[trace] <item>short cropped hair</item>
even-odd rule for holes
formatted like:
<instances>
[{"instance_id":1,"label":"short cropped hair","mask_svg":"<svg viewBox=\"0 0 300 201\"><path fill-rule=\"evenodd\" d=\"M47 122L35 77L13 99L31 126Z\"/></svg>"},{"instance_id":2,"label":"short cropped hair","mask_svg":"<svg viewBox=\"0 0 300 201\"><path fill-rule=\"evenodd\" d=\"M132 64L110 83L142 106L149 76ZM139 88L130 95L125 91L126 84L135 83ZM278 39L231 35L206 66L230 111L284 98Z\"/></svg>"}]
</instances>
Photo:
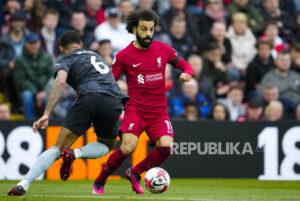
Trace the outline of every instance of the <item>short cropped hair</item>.
<instances>
[{"instance_id":1,"label":"short cropped hair","mask_svg":"<svg viewBox=\"0 0 300 201\"><path fill-rule=\"evenodd\" d=\"M271 50L273 48L273 44L270 40L264 39L261 39L257 40L257 41L255 45L256 48L258 49L260 45L268 45L270 48Z\"/></svg>"},{"instance_id":2,"label":"short cropped hair","mask_svg":"<svg viewBox=\"0 0 300 201\"><path fill-rule=\"evenodd\" d=\"M300 43L299 42L295 42L293 43L292 43L290 48L291 50L295 50L296 52L300 52Z\"/></svg>"},{"instance_id":3,"label":"short cropped hair","mask_svg":"<svg viewBox=\"0 0 300 201\"><path fill-rule=\"evenodd\" d=\"M235 85L231 86L228 92L229 93L234 90L239 90L243 92L244 91L242 86L238 85Z\"/></svg>"},{"instance_id":4,"label":"short cropped hair","mask_svg":"<svg viewBox=\"0 0 300 201\"><path fill-rule=\"evenodd\" d=\"M283 50L278 52L278 58L279 56L280 55L287 55L291 56L290 53L290 51L288 50Z\"/></svg>"},{"instance_id":5,"label":"short cropped hair","mask_svg":"<svg viewBox=\"0 0 300 201\"><path fill-rule=\"evenodd\" d=\"M53 15L59 17L59 12L55 9L51 8L47 10L46 10L44 14L44 18L49 15Z\"/></svg>"},{"instance_id":6,"label":"short cropped hair","mask_svg":"<svg viewBox=\"0 0 300 201\"><path fill-rule=\"evenodd\" d=\"M220 45L216 42L210 42L208 45L207 49L206 47L206 52L212 51L217 49L221 49Z\"/></svg>"},{"instance_id":7,"label":"short cropped hair","mask_svg":"<svg viewBox=\"0 0 300 201\"><path fill-rule=\"evenodd\" d=\"M137 27L139 22L139 20L148 21L154 21L154 26L156 26L159 22L159 18L158 16L153 10L149 9L141 9L143 10L139 10L131 12L126 19L127 24L126 29L129 33L133 33L133 27Z\"/></svg>"},{"instance_id":8,"label":"short cropped hair","mask_svg":"<svg viewBox=\"0 0 300 201\"><path fill-rule=\"evenodd\" d=\"M100 40L98 43L99 45L110 44L111 44L111 41L108 39L102 39L104 40Z\"/></svg>"},{"instance_id":9,"label":"short cropped hair","mask_svg":"<svg viewBox=\"0 0 300 201\"><path fill-rule=\"evenodd\" d=\"M247 22L248 18L247 17L244 13L240 12L235 12L237 13L233 14L232 18L232 22L234 23L238 21L240 21Z\"/></svg>"},{"instance_id":10,"label":"short cropped hair","mask_svg":"<svg viewBox=\"0 0 300 201\"><path fill-rule=\"evenodd\" d=\"M81 42L80 36L79 33L73 30L69 30L65 32L64 32L61 37L60 41L60 45L65 48L70 45L75 43L76 44L80 44Z\"/></svg>"}]
</instances>

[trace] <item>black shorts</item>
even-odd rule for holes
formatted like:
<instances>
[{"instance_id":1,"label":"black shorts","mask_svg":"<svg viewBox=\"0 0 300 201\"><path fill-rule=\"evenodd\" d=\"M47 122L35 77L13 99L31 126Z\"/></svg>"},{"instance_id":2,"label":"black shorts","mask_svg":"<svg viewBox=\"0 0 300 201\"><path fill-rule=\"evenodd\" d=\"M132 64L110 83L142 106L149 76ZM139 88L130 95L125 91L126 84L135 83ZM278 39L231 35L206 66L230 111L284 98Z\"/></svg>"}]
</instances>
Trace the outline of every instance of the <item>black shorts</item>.
<instances>
[{"instance_id":1,"label":"black shorts","mask_svg":"<svg viewBox=\"0 0 300 201\"><path fill-rule=\"evenodd\" d=\"M101 138L113 138L117 137L119 129L119 117L121 113L122 107L121 99L116 98L105 94L97 93L91 93L77 97L76 101L68 113L64 121L62 126L65 127L78 135L82 135L90 127L92 122L95 129L96 135Z\"/></svg>"}]
</instances>

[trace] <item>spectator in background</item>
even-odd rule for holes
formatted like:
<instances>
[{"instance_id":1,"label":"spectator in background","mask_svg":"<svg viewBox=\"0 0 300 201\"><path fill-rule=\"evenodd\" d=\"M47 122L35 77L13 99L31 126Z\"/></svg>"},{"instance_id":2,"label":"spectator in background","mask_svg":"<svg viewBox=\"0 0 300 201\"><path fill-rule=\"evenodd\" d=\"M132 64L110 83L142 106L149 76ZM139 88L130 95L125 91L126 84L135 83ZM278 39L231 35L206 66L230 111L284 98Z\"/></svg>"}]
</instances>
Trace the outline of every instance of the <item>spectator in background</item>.
<instances>
[{"instance_id":1,"label":"spectator in background","mask_svg":"<svg viewBox=\"0 0 300 201\"><path fill-rule=\"evenodd\" d=\"M10 28L8 32L4 35L3 40L4 41L10 44L14 49L15 54L14 56L14 60L19 56L22 54L23 49L25 42L25 37L29 32L27 28L26 27L25 15L23 11L20 10L15 12L10 15Z\"/></svg>"},{"instance_id":2,"label":"spectator in background","mask_svg":"<svg viewBox=\"0 0 300 201\"><path fill-rule=\"evenodd\" d=\"M272 43L268 40L258 40L256 44L256 46L258 53L248 66L247 68L245 80L246 81L246 85L245 90L247 100L248 99L252 97L257 95L257 91L262 78L266 73L275 68L275 66L273 58L271 55Z\"/></svg>"},{"instance_id":3,"label":"spectator in background","mask_svg":"<svg viewBox=\"0 0 300 201\"><path fill-rule=\"evenodd\" d=\"M283 114L283 106L281 102L279 101L274 100L272 101L271 101L265 109L265 116L268 121L277 121L282 120Z\"/></svg>"},{"instance_id":4,"label":"spectator in background","mask_svg":"<svg viewBox=\"0 0 300 201\"><path fill-rule=\"evenodd\" d=\"M204 6L204 12L200 15L198 19L198 23L199 31L202 36L205 36L211 33L208 31L211 30L212 27L215 22L220 22L226 24L228 20L228 15L225 9L224 8L222 0L206 0ZM199 46L200 48L201 46L201 42Z\"/></svg>"},{"instance_id":5,"label":"spectator in background","mask_svg":"<svg viewBox=\"0 0 300 201\"><path fill-rule=\"evenodd\" d=\"M20 92L22 97L24 110L25 114L25 118L29 120L33 120L35 116L34 114L35 110L35 105L37 109L42 109L46 96L45 87L47 83L52 75L53 69L53 65L52 60L49 54L45 52L41 47L41 43L39 37L36 33L30 33L26 38L25 49L21 56L16 60L14 74L14 80L16 85Z\"/></svg>"},{"instance_id":6,"label":"spectator in background","mask_svg":"<svg viewBox=\"0 0 300 201\"><path fill-rule=\"evenodd\" d=\"M299 10L296 16L296 21L297 25L296 36L297 41L300 42L300 12ZM299 4L300 6L300 2L299 0Z\"/></svg>"},{"instance_id":7,"label":"spectator in background","mask_svg":"<svg viewBox=\"0 0 300 201\"><path fill-rule=\"evenodd\" d=\"M0 88L4 93L4 99L10 101L12 105L12 112L15 113L20 113L20 98L18 93L16 89L13 77L14 67L14 54L15 56L14 50L12 46L6 42L0 40Z\"/></svg>"},{"instance_id":8,"label":"spectator in background","mask_svg":"<svg viewBox=\"0 0 300 201\"><path fill-rule=\"evenodd\" d=\"M234 85L236 86L232 86L229 91L226 98L222 98L217 100L217 102L222 104L225 105L229 112L231 121L237 121L239 117L244 116L245 114L245 109L243 105L242 106L242 101L244 96L244 92L242 87L238 85Z\"/></svg>"},{"instance_id":9,"label":"spectator in background","mask_svg":"<svg viewBox=\"0 0 300 201\"><path fill-rule=\"evenodd\" d=\"M83 44L83 49L92 50L96 50L98 47L98 43L95 38L93 32L89 31L86 30L86 26L87 22L86 17L84 12L80 10L76 10L78 11L74 11L71 17L71 25L73 29L79 33L81 40Z\"/></svg>"},{"instance_id":10,"label":"spectator in background","mask_svg":"<svg viewBox=\"0 0 300 201\"><path fill-rule=\"evenodd\" d=\"M161 31L165 33L169 33L169 30L171 26L172 21L175 16L179 16L180 17L186 21L187 31L187 35L191 37L193 40L194 44L199 44L200 40L200 36L199 29L192 15L186 12L185 10L186 4L186 0L170 0L171 8L168 10L160 17Z\"/></svg>"},{"instance_id":11,"label":"spectator in background","mask_svg":"<svg viewBox=\"0 0 300 201\"><path fill-rule=\"evenodd\" d=\"M2 22L2 26L0 30L1 31L0 34L1 37L8 32L9 28L9 19L11 14L21 9L22 7L20 2L16 0L7 0L6 3L2 3L4 1L1 1L1 5L0 6L2 12L0 20Z\"/></svg>"},{"instance_id":12,"label":"spectator in background","mask_svg":"<svg viewBox=\"0 0 300 201\"><path fill-rule=\"evenodd\" d=\"M230 120L230 115L227 109L223 104L219 103L216 103L212 106L210 114L208 115L207 119L215 120L216 121L223 121Z\"/></svg>"},{"instance_id":13,"label":"spectator in background","mask_svg":"<svg viewBox=\"0 0 300 201\"><path fill-rule=\"evenodd\" d=\"M283 51L279 52L278 57L275 62L276 67L275 69L270 71L267 74L266 73L262 79L260 86L260 94L262 94L262 90L264 89L265 85L269 83L273 84L278 87L280 95L280 96L285 97L293 101L293 102L297 102L300 101L300 75L296 72L292 70L290 70L291 66L291 56L289 52L287 51Z\"/></svg>"},{"instance_id":14,"label":"spectator in background","mask_svg":"<svg viewBox=\"0 0 300 201\"><path fill-rule=\"evenodd\" d=\"M197 104L193 103L187 103L186 105L185 103L184 110L182 117L182 118L188 121L197 121L199 117L199 113Z\"/></svg>"},{"instance_id":15,"label":"spectator in background","mask_svg":"<svg viewBox=\"0 0 300 201\"><path fill-rule=\"evenodd\" d=\"M154 3L155 0L138 0L137 10L138 9L153 9Z\"/></svg>"},{"instance_id":16,"label":"spectator in background","mask_svg":"<svg viewBox=\"0 0 300 201\"><path fill-rule=\"evenodd\" d=\"M50 9L45 12L43 20L43 26L41 30L40 35L42 46L47 53L52 57L53 61L55 61L55 59L58 54L58 47L59 41L57 36L55 30L57 26L59 18L59 14L57 10L51 9Z\"/></svg>"},{"instance_id":17,"label":"spectator in background","mask_svg":"<svg viewBox=\"0 0 300 201\"><path fill-rule=\"evenodd\" d=\"M166 65L165 78L165 86L166 90L167 104L168 105L167 110L169 115L171 116L171 105L172 97L176 96L174 95L180 93L177 91L179 87L178 86L180 85L174 87L174 82L172 78L172 66L169 64Z\"/></svg>"},{"instance_id":18,"label":"spectator in background","mask_svg":"<svg viewBox=\"0 0 300 201\"><path fill-rule=\"evenodd\" d=\"M58 24L56 31L59 37L64 31L70 29L70 21L72 13L79 8L80 8L84 7L83 2L85 1L81 0L43 0L45 6L49 9L50 8L59 10L58 11L60 16Z\"/></svg>"},{"instance_id":19,"label":"spectator in background","mask_svg":"<svg viewBox=\"0 0 300 201\"><path fill-rule=\"evenodd\" d=\"M118 8L121 14L121 20L124 24L126 21L126 19L130 12L133 11L133 6L131 0L121 0L118 6Z\"/></svg>"},{"instance_id":20,"label":"spectator in background","mask_svg":"<svg viewBox=\"0 0 300 201\"><path fill-rule=\"evenodd\" d=\"M264 20L261 16L258 10L251 4L249 0L232 0L230 4L227 6L227 10L231 16L238 12L244 13L247 17L247 23L250 30L256 35L258 35L262 33L264 26Z\"/></svg>"},{"instance_id":21,"label":"spectator in background","mask_svg":"<svg viewBox=\"0 0 300 201\"><path fill-rule=\"evenodd\" d=\"M271 21L271 20L276 22L279 29L279 36L281 37L288 42L291 42L295 40L296 22L294 18L288 13L280 9L279 4L279 0L263 0L261 12L261 16L267 21Z\"/></svg>"},{"instance_id":22,"label":"spectator in background","mask_svg":"<svg viewBox=\"0 0 300 201\"><path fill-rule=\"evenodd\" d=\"M188 82L184 82L182 85L182 90L179 96L172 99L171 103L172 115L177 116L179 116L183 114L184 110L184 105L188 103L192 103L197 104L197 107L199 111L200 117L205 118L208 114L210 110L210 102L200 93L199 92L198 85L197 81L193 78Z\"/></svg>"},{"instance_id":23,"label":"spectator in background","mask_svg":"<svg viewBox=\"0 0 300 201\"><path fill-rule=\"evenodd\" d=\"M263 101L263 105L264 109L271 101L276 100L280 101L283 105L284 111L283 118L286 119L291 119L294 117L294 113L296 106L295 102L294 102L289 99L288 98L279 96L279 91L278 87L273 84L269 83L267 84L266 84L264 88L262 97Z\"/></svg>"},{"instance_id":24,"label":"spectator in background","mask_svg":"<svg viewBox=\"0 0 300 201\"><path fill-rule=\"evenodd\" d=\"M291 69L299 73L300 75L300 44L299 42L297 43L292 43L291 46L290 50L291 52L292 64Z\"/></svg>"},{"instance_id":25,"label":"spectator in background","mask_svg":"<svg viewBox=\"0 0 300 201\"><path fill-rule=\"evenodd\" d=\"M10 118L10 114L11 116L10 111L8 105L5 103L0 103L0 120L9 120Z\"/></svg>"},{"instance_id":26,"label":"spectator in background","mask_svg":"<svg viewBox=\"0 0 300 201\"><path fill-rule=\"evenodd\" d=\"M27 18L27 27L33 32L39 32L43 25L44 7L42 0L25 0L24 3L24 10L28 13Z\"/></svg>"},{"instance_id":27,"label":"spectator in background","mask_svg":"<svg viewBox=\"0 0 300 201\"><path fill-rule=\"evenodd\" d=\"M4 12L6 12L10 14L16 12L16 11L21 9L22 6L20 2L16 0L7 0L4 6Z\"/></svg>"},{"instance_id":28,"label":"spectator in background","mask_svg":"<svg viewBox=\"0 0 300 201\"><path fill-rule=\"evenodd\" d=\"M202 94L212 103L214 102L216 97L215 93L215 89L211 79L210 79L202 74L203 67L202 58L199 56L195 54L188 56L187 62L192 66L194 73L193 72L193 77L197 80L199 88L199 92Z\"/></svg>"},{"instance_id":29,"label":"spectator in background","mask_svg":"<svg viewBox=\"0 0 300 201\"><path fill-rule=\"evenodd\" d=\"M209 44L213 42L214 42L218 43L221 48L222 52L222 62L227 65L227 64L231 62L231 58L232 50L231 44L228 38L225 37L226 33L226 24L222 22L216 21L212 24L211 30L208 34L201 38L200 46L199 44L198 50L199 54L201 54L207 49Z\"/></svg>"},{"instance_id":30,"label":"spectator in background","mask_svg":"<svg viewBox=\"0 0 300 201\"><path fill-rule=\"evenodd\" d=\"M218 97L226 95L230 87L229 86L229 80L226 66L222 63L221 59L222 51L220 47L217 43L213 43L209 44L207 49L204 54L202 58L203 62L203 75L204 75L211 79L216 90L216 94Z\"/></svg>"},{"instance_id":31,"label":"spectator in background","mask_svg":"<svg viewBox=\"0 0 300 201\"><path fill-rule=\"evenodd\" d=\"M105 20L105 15L104 10L102 7L102 0L85 0L86 5L85 12L87 22L86 27L87 31L92 32L93 32L96 26L102 24Z\"/></svg>"},{"instance_id":32,"label":"spectator in background","mask_svg":"<svg viewBox=\"0 0 300 201\"><path fill-rule=\"evenodd\" d=\"M113 61L113 57L112 55L113 51L110 40L105 39L100 41L99 42L97 53L104 58L105 62L111 66Z\"/></svg>"},{"instance_id":33,"label":"spectator in background","mask_svg":"<svg viewBox=\"0 0 300 201\"><path fill-rule=\"evenodd\" d=\"M113 49L113 53L114 55L119 51L125 47L132 41L136 38L133 34L129 34L126 30L126 26L125 24L121 22L121 19L119 11L117 8L107 8L105 14L106 12L106 21L97 27L94 32L96 40L99 41L106 39L110 40Z\"/></svg>"},{"instance_id":34,"label":"spectator in background","mask_svg":"<svg viewBox=\"0 0 300 201\"><path fill-rule=\"evenodd\" d=\"M270 40L268 41L272 42L272 49L271 53L274 59L276 59L279 51L282 51L284 48L284 44L283 40L279 37L278 32L278 28L276 22L268 22L266 26L264 32L264 34L260 37L264 40Z\"/></svg>"},{"instance_id":35,"label":"spectator in background","mask_svg":"<svg viewBox=\"0 0 300 201\"><path fill-rule=\"evenodd\" d=\"M254 97L249 100L246 111L246 115L242 117L239 117L237 121L241 122L244 121L254 121L265 120L265 118L263 114L263 106L262 101L261 99L257 97Z\"/></svg>"},{"instance_id":36,"label":"spectator in background","mask_svg":"<svg viewBox=\"0 0 300 201\"><path fill-rule=\"evenodd\" d=\"M192 48L193 46L193 42L192 38L186 33L187 26L186 28L186 21L180 17L176 15L172 21L170 29L171 43L172 48L174 48L179 55L186 60L188 56L192 54L193 52Z\"/></svg>"},{"instance_id":37,"label":"spectator in background","mask_svg":"<svg viewBox=\"0 0 300 201\"><path fill-rule=\"evenodd\" d=\"M300 104L298 104L295 111L295 119L299 121L300 121Z\"/></svg>"},{"instance_id":38,"label":"spectator in background","mask_svg":"<svg viewBox=\"0 0 300 201\"><path fill-rule=\"evenodd\" d=\"M247 26L247 16L240 12L238 12L232 15L232 26L229 27L227 34L227 38L230 40L232 48L232 60L233 68L229 69L229 74L230 80L237 81L242 80L245 75L247 66L251 62L254 57L256 53L255 45L256 41L255 37Z\"/></svg>"}]
</instances>

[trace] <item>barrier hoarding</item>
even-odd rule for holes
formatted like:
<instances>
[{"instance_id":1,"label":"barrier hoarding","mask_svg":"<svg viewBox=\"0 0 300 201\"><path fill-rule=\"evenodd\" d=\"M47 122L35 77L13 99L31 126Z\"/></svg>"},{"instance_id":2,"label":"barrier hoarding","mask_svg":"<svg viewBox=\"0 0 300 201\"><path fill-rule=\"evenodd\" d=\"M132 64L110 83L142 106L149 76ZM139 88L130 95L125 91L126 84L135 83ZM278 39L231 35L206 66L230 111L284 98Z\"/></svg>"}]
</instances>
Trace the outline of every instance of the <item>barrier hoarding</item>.
<instances>
[{"instance_id":1,"label":"barrier hoarding","mask_svg":"<svg viewBox=\"0 0 300 201\"><path fill-rule=\"evenodd\" d=\"M173 121L172 123L175 133L175 140L173 146L172 156L161 166L170 172L171 177L186 178L257 178L267 180L300 180L300 129L299 122L278 122L274 123L264 122L245 122L241 123L233 122L217 122L205 121L193 122ZM22 121L13 122L1 121L0 126L0 179L7 179L16 180L21 179L42 151L51 147L54 143L61 128L54 123L44 131L40 131L36 134L32 132L31 128L32 122ZM75 161L74 168L72 173L70 179L93 179L97 176L108 156L94 160L88 160L80 159ZM122 166L111 178L114 179L119 179L123 173L130 165L134 165L144 158L151 149L148 145L148 137L143 133L138 147L136 151L130 159L125 162ZM59 179L59 169L61 160L57 160L49 169L46 173L39 178L55 179ZM87 133L77 140L73 147L80 147L87 143L96 141L96 137L93 133L93 129L89 129ZM115 146L118 147L120 143Z\"/></svg>"}]
</instances>

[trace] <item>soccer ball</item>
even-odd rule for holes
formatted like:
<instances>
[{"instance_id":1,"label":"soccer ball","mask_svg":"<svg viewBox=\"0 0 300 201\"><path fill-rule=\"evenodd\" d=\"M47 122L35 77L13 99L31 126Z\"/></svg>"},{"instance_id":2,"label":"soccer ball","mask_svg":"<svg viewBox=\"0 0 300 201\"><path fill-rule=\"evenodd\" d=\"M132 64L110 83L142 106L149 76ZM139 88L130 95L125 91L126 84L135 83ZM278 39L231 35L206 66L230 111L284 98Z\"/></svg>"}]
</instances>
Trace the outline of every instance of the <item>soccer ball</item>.
<instances>
[{"instance_id":1,"label":"soccer ball","mask_svg":"<svg viewBox=\"0 0 300 201\"><path fill-rule=\"evenodd\" d=\"M146 189L152 193L162 193L166 191L170 184L170 177L166 170L163 169L158 167L156 167L147 171L147 172L144 178L144 181Z\"/></svg>"}]
</instances>

